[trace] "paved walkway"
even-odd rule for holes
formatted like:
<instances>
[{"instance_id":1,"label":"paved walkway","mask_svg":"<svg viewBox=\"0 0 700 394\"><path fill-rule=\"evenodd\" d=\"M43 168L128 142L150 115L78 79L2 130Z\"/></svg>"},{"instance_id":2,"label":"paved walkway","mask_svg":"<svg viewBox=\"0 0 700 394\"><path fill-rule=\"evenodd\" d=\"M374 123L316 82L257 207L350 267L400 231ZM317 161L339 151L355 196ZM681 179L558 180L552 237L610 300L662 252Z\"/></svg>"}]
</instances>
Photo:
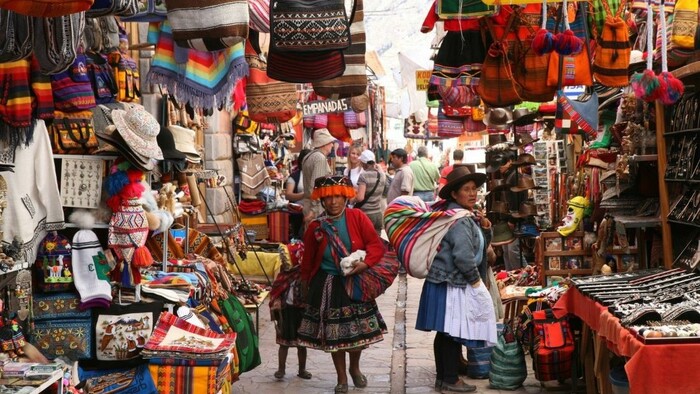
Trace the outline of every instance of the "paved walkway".
<instances>
[{"instance_id":1,"label":"paved walkway","mask_svg":"<svg viewBox=\"0 0 700 394\"><path fill-rule=\"evenodd\" d=\"M389 332L380 343L371 346L363 352L361 363L363 373L368 377L368 387L361 389L354 389L350 380L350 392L363 393L433 393L435 370L432 348L434 333L422 332L414 329L419 299L423 281L415 278L400 275L386 293L377 299L380 310L389 328ZM283 381L278 381L272 376L277 369L277 355L278 347L275 342L275 329L270 319L267 302L260 307L260 348L262 364L253 370L242 374L232 388L235 393L265 394L280 393L332 393L336 383L336 375L330 355L320 351L308 349L307 370L313 374L312 380L304 380L296 376L298 367L295 349L290 349L287 361L286 376ZM488 379L482 380L466 379L469 383L477 385L479 393L561 393L566 391L556 387L556 382L545 388L535 379L530 364L532 359L526 355L529 374L524 386L514 391L501 391L488 388Z\"/></svg>"}]
</instances>

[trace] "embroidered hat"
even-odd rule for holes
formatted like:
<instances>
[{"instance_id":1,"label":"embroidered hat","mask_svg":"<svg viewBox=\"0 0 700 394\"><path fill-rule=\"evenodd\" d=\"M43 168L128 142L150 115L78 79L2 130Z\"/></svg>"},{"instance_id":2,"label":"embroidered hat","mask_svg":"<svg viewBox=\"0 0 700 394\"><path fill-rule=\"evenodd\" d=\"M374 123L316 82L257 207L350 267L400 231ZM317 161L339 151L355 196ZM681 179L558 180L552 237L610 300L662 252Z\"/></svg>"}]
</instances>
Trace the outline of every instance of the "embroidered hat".
<instances>
[{"instance_id":1,"label":"embroidered hat","mask_svg":"<svg viewBox=\"0 0 700 394\"><path fill-rule=\"evenodd\" d=\"M374 154L371 150L364 150L361 154L359 158L361 162L366 164L372 162L372 163L376 162L376 158Z\"/></svg>"},{"instance_id":2,"label":"embroidered hat","mask_svg":"<svg viewBox=\"0 0 700 394\"><path fill-rule=\"evenodd\" d=\"M351 182L347 177L341 176L326 176L318 178L314 181L314 188L311 197L314 200L319 200L322 198L332 196L343 196L349 199L355 197L355 192Z\"/></svg>"},{"instance_id":3,"label":"embroidered hat","mask_svg":"<svg viewBox=\"0 0 700 394\"><path fill-rule=\"evenodd\" d=\"M447 176L447 184L443 186L439 193L439 197L443 199L448 199L450 196L452 191L456 190L468 181L473 181L478 188L485 182L487 177L486 174L480 173L472 173L466 165L456 165L453 169Z\"/></svg>"},{"instance_id":4,"label":"embroidered hat","mask_svg":"<svg viewBox=\"0 0 700 394\"><path fill-rule=\"evenodd\" d=\"M313 135L313 139L312 146L314 148L318 148L324 146L328 144L336 141L336 138L331 135L328 129L324 128L320 128L315 131Z\"/></svg>"},{"instance_id":5,"label":"embroidered hat","mask_svg":"<svg viewBox=\"0 0 700 394\"><path fill-rule=\"evenodd\" d=\"M198 163L201 162L201 157L196 147L195 142L196 134L194 130L176 125L168 126L168 130L172 133L176 149L185 154L187 160L194 163Z\"/></svg>"},{"instance_id":6,"label":"embroidered hat","mask_svg":"<svg viewBox=\"0 0 700 394\"><path fill-rule=\"evenodd\" d=\"M130 109L126 111L117 109L112 111L112 119L119 133L130 148L140 155L150 158L161 160L163 159L163 154L157 142L157 136L160 131L160 126L157 120L141 105L132 105Z\"/></svg>"}]
</instances>

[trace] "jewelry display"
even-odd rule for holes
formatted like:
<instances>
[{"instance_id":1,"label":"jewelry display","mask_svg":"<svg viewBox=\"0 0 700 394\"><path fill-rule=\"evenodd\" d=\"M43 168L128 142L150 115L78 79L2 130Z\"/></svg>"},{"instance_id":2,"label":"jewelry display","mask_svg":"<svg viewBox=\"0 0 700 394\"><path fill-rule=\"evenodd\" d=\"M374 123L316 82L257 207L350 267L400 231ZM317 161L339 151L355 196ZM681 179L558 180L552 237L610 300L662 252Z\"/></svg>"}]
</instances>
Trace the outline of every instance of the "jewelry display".
<instances>
[{"instance_id":1,"label":"jewelry display","mask_svg":"<svg viewBox=\"0 0 700 394\"><path fill-rule=\"evenodd\" d=\"M96 159L80 157L81 158L66 158L62 159L61 168L61 182L60 189L61 193L62 205L68 207L91 208L98 208L101 198L104 170L104 161L101 159Z\"/></svg>"}]
</instances>

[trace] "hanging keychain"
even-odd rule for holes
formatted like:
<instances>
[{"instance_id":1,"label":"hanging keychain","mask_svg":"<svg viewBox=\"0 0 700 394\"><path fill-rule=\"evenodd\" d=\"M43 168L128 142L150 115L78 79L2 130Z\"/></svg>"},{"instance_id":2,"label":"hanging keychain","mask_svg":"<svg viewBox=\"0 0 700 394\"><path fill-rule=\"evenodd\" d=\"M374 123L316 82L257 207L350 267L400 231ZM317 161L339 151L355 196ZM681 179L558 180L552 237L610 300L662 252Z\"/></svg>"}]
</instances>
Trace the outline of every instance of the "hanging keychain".
<instances>
[{"instance_id":1,"label":"hanging keychain","mask_svg":"<svg viewBox=\"0 0 700 394\"><path fill-rule=\"evenodd\" d=\"M653 56L653 31L654 27L653 20L653 9L650 0L647 0L646 38L647 42L646 44L647 54L646 68L643 73L635 73L631 78L631 85L637 99L643 100L647 102L652 102L659 99L664 89L661 85L662 80L654 73L652 64Z\"/></svg>"}]
</instances>

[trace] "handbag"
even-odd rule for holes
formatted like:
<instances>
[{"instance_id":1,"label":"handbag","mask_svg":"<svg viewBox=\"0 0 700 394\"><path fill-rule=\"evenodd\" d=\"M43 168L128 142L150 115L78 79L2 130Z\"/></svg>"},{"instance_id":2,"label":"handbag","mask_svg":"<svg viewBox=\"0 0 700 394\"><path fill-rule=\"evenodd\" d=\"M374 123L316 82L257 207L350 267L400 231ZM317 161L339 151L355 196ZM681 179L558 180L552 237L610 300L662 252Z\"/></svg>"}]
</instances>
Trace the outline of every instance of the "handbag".
<instances>
[{"instance_id":1,"label":"handbag","mask_svg":"<svg viewBox=\"0 0 700 394\"><path fill-rule=\"evenodd\" d=\"M481 19L482 29L488 28L493 40L483 64L481 75L477 91L483 102L492 107L504 107L512 105L519 104L522 100L517 91L517 82L514 80L508 56L508 46L506 41L506 37L511 29L515 18L515 14L511 14L506 24L502 37L498 39L495 34L493 23L490 18Z\"/></svg>"},{"instance_id":2,"label":"handbag","mask_svg":"<svg viewBox=\"0 0 700 394\"><path fill-rule=\"evenodd\" d=\"M429 79L430 84L435 86L438 93L441 97L444 104L453 107L471 106L479 104L480 98L475 89L479 83L479 76L482 68L481 64L468 64L458 67L451 67L438 64L434 64L433 70Z\"/></svg>"},{"instance_id":3,"label":"handbag","mask_svg":"<svg viewBox=\"0 0 700 394\"><path fill-rule=\"evenodd\" d=\"M140 74L135 60L126 54L117 51L108 54L108 61L113 70L114 78L117 84L117 101L124 102L139 102L140 92Z\"/></svg>"},{"instance_id":4,"label":"handbag","mask_svg":"<svg viewBox=\"0 0 700 394\"><path fill-rule=\"evenodd\" d=\"M436 5L436 12L440 20L458 19L462 20L469 19L474 19L486 16L494 15L498 10L498 6L494 5L488 5L479 0L437 0Z\"/></svg>"},{"instance_id":5,"label":"handbag","mask_svg":"<svg viewBox=\"0 0 700 394\"><path fill-rule=\"evenodd\" d=\"M48 128L51 139L52 150L54 154L92 154L98 147L98 143L92 121L92 112L86 111L75 113L63 113L56 110L54 122Z\"/></svg>"},{"instance_id":6,"label":"handbag","mask_svg":"<svg viewBox=\"0 0 700 394\"><path fill-rule=\"evenodd\" d=\"M583 21L587 20L587 2L581 2L578 8L575 22L571 24L571 29L577 37L582 35L584 42L584 50L574 55L561 55L554 51L550 53L546 84L550 87L569 86L590 86L594 83L591 68L591 59L590 52L591 48L587 26ZM559 19L554 28L555 34L559 29L561 24ZM559 18L564 18L563 6L559 14ZM580 26L581 30L577 27Z\"/></svg>"},{"instance_id":7,"label":"handbag","mask_svg":"<svg viewBox=\"0 0 700 394\"><path fill-rule=\"evenodd\" d=\"M608 4L607 0L601 0L606 12L606 19L600 34L597 38L597 42L592 70L596 81L605 86L612 87L626 87L629 83L629 75L628 71L631 49L627 23L620 15L625 8L626 0L622 0L615 14L612 13Z\"/></svg>"},{"instance_id":8,"label":"handbag","mask_svg":"<svg viewBox=\"0 0 700 394\"><path fill-rule=\"evenodd\" d=\"M698 25L698 2L691 0L676 0L673 13L673 21L671 37L671 41L676 47L687 49L695 49L695 35Z\"/></svg>"},{"instance_id":9,"label":"handbag","mask_svg":"<svg viewBox=\"0 0 700 394\"><path fill-rule=\"evenodd\" d=\"M351 44L347 49L343 50L343 56L345 64L345 69L342 75L326 80L313 83L313 88L316 93L325 97L335 97L344 98L362 95L366 92L368 83L365 57L366 53L366 46L363 5L363 0L354 0L353 9L351 16L350 25Z\"/></svg>"},{"instance_id":10,"label":"handbag","mask_svg":"<svg viewBox=\"0 0 700 394\"><path fill-rule=\"evenodd\" d=\"M296 115L297 109L297 96L295 84L274 80L267 75L267 64L260 55L260 49L258 45L258 34L255 30L251 30L246 45L246 57L249 67L249 74L246 85L246 100L248 107L248 112L251 119L258 122L267 122L280 123L288 121Z\"/></svg>"},{"instance_id":11,"label":"handbag","mask_svg":"<svg viewBox=\"0 0 700 394\"><path fill-rule=\"evenodd\" d=\"M350 45L350 24L346 14L344 0L272 0L270 11L270 29L271 35L270 52L309 52L347 49Z\"/></svg>"},{"instance_id":12,"label":"handbag","mask_svg":"<svg viewBox=\"0 0 700 394\"><path fill-rule=\"evenodd\" d=\"M496 346L493 347L490 360L489 382L491 388L497 389L514 390L521 386L527 377L527 369L525 361L524 352L521 345L516 338L510 323L504 322L504 329L499 335Z\"/></svg>"},{"instance_id":13,"label":"handbag","mask_svg":"<svg viewBox=\"0 0 700 394\"><path fill-rule=\"evenodd\" d=\"M18 13L24 15L40 18L46 18L61 17L83 12L90 8L93 4L93 0L0 0L0 8Z\"/></svg>"},{"instance_id":14,"label":"handbag","mask_svg":"<svg viewBox=\"0 0 700 394\"><path fill-rule=\"evenodd\" d=\"M33 33L31 18L5 9L0 9L0 62L5 63L20 60L25 58L31 54Z\"/></svg>"},{"instance_id":15,"label":"handbag","mask_svg":"<svg viewBox=\"0 0 700 394\"><path fill-rule=\"evenodd\" d=\"M97 104L105 104L115 102L118 89L116 82L113 75L114 73L106 58L99 54L94 52L86 54L88 72L95 100Z\"/></svg>"},{"instance_id":16,"label":"handbag","mask_svg":"<svg viewBox=\"0 0 700 394\"><path fill-rule=\"evenodd\" d=\"M533 26L528 24L528 37L521 40L519 35L515 44L513 65L512 65L513 75L517 83L518 93L522 99L526 101L541 102L551 101L556 92L556 86L548 86L547 81L551 52L545 53L538 55L532 47L532 43L536 32L531 27ZM542 21L546 20L546 8L543 4ZM524 16L521 11L517 15L523 25Z\"/></svg>"},{"instance_id":17,"label":"handbag","mask_svg":"<svg viewBox=\"0 0 700 394\"><path fill-rule=\"evenodd\" d=\"M235 45L248 38L249 22L248 4L246 0L200 0L195 3L189 0L167 0L167 18L171 24L173 40L180 46L205 51L218 51Z\"/></svg>"},{"instance_id":18,"label":"handbag","mask_svg":"<svg viewBox=\"0 0 700 394\"><path fill-rule=\"evenodd\" d=\"M461 136L465 131L464 126L465 128L464 118L458 117L453 117L447 116L444 110L444 105L440 102L439 110L437 114L438 128L437 135L442 138L452 138Z\"/></svg>"},{"instance_id":19,"label":"handbag","mask_svg":"<svg viewBox=\"0 0 700 394\"><path fill-rule=\"evenodd\" d=\"M96 101L92 86L87 64L87 59L85 55L81 53L77 55L73 64L68 70L51 76L51 87L53 92L55 109L59 111L68 112L73 112L92 109L96 106Z\"/></svg>"}]
</instances>

